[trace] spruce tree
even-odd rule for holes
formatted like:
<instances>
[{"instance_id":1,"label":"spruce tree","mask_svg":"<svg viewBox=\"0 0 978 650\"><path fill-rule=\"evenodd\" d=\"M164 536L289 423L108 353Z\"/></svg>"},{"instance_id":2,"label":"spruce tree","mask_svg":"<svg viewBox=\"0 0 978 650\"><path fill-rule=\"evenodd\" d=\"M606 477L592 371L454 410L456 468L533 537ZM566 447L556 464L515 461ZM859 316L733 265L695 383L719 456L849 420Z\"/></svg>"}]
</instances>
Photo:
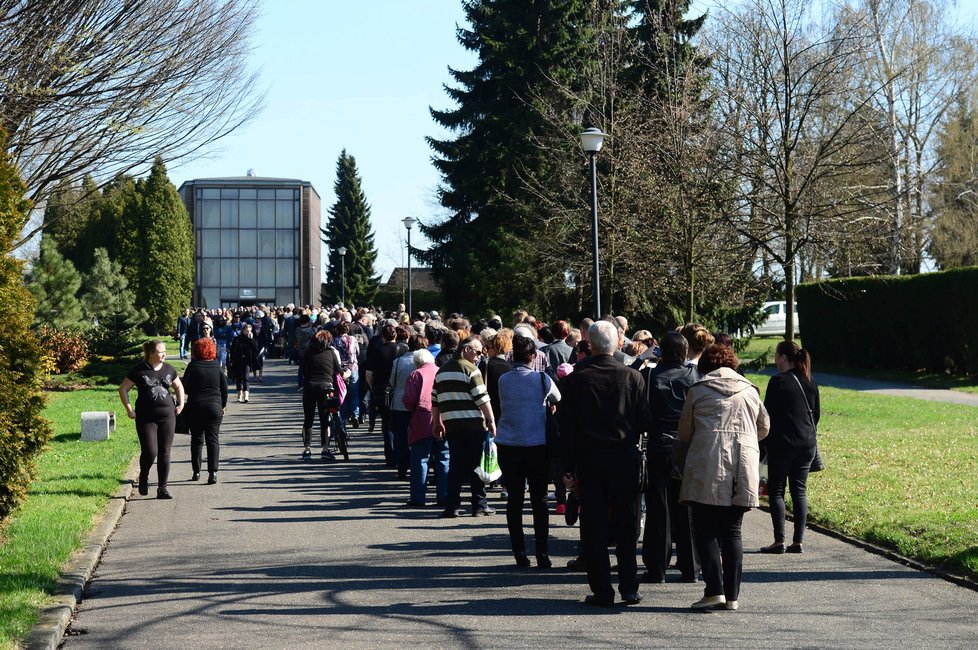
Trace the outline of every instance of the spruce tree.
<instances>
[{"instance_id":1,"label":"spruce tree","mask_svg":"<svg viewBox=\"0 0 978 650\"><path fill-rule=\"evenodd\" d=\"M35 324L51 326L60 329L79 329L83 327L83 315L77 294L81 284L81 279L73 264L60 254L53 239L46 237L41 240L40 253L28 277L28 287L37 302L35 313Z\"/></svg>"},{"instance_id":2,"label":"spruce tree","mask_svg":"<svg viewBox=\"0 0 978 650\"><path fill-rule=\"evenodd\" d=\"M87 321L99 324L91 338L96 352L114 356L131 345L135 336L135 328L147 319L146 311L135 306L135 297L128 287L128 283L121 271L121 265L110 259L105 248L97 248L93 256L94 260L91 270L85 275L82 292L82 308Z\"/></svg>"},{"instance_id":3,"label":"spruce tree","mask_svg":"<svg viewBox=\"0 0 978 650\"><path fill-rule=\"evenodd\" d=\"M380 278L374 273L377 254L370 220L371 210L361 186L361 181L354 157L343 149L337 161L334 188L337 199L328 210L329 218L326 228L322 229L323 241L329 248L328 274L322 289L323 301L330 304L341 301L342 261L338 249L345 246L348 250L345 263L346 301L358 305L370 304L375 298L379 288Z\"/></svg>"},{"instance_id":4,"label":"spruce tree","mask_svg":"<svg viewBox=\"0 0 978 650\"><path fill-rule=\"evenodd\" d=\"M136 196L125 204L119 226L125 234L119 243L119 261L124 274L135 292L137 306L146 310L148 317L145 328L150 334L171 330L181 310L190 304L193 287L194 259L194 245L192 229L185 207L174 185L169 181L163 161L157 157L148 178L136 182Z\"/></svg>"},{"instance_id":5,"label":"spruce tree","mask_svg":"<svg viewBox=\"0 0 978 650\"><path fill-rule=\"evenodd\" d=\"M526 190L526 178L546 178L551 170L551 154L538 145L556 128L540 108L544 103L566 118L567 146L574 146L578 126L570 126L576 102L571 95L590 70L591 32L585 0L470 0L464 4L469 27L458 31L459 42L480 57L473 70L449 70L457 85L447 91L458 106L449 110L430 110L435 120L456 136L447 140L427 139L435 154L434 163L443 178L438 197L448 214L442 222L420 225L433 246L416 254L431 265L448 304L457 309L503 309L534 304L538 286L564 282L562 277L538 278L539 264L520 243L522 238L538 236L530 226L538 198Z\"/></svg>"}]
</instances>

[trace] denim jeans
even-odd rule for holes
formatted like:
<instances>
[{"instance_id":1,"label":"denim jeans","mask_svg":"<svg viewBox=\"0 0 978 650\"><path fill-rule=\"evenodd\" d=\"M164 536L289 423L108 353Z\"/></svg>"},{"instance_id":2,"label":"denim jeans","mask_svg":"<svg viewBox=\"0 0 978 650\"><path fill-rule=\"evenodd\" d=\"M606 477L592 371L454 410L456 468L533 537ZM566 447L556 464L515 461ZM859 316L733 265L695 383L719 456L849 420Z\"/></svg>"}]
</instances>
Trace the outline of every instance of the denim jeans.
<instances>
[{"instance_id":1,"label":"denim jeans","mask_svg":"<svg viewBox=\"0 0 978 650\"><path fill-rule=\"evenodd\" d=\"M392 436L393 452L397 470L399 474L408 471L410 464L410 451L407 440L408 436L408 431L411 415L411 411L396 410L390 409L390 427Z\"/></svg>"},{"instance_id":2,"label":"denim jeans","mask_svg":"<svg viewBox=\"0 0 978 650\"><path fill-rule=\"evenodd\" d=\"M354 417L359 417L360 411L360 376L356 368L347 382L347 393L341 409L341 415L345 422Z\"/></svg>"},{"instance_id":3,"label":"denim jeans","mask_svg":"<svg viewBox=\"0 0 978 650\"><path fill-rule=\"evenodd\" d=\"M433 460L435 473L436 501L441 505L447 501L448 493L449 452L447 443L444 439L440 440L433 437L428 437L417 441L410 446L410 502L425 505L429 459Z\"/></svg>"}]
</instances>

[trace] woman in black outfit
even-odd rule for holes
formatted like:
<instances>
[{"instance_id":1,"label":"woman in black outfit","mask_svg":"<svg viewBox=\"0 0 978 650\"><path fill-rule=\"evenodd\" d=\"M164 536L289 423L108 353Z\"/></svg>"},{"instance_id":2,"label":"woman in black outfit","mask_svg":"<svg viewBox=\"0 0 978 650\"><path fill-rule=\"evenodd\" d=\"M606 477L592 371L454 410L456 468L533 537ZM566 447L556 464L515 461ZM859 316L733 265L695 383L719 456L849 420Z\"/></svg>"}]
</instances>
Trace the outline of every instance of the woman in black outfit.
<instances>
[{"instance_id":1,"label":"woman in black outfit","mask_svg":"<svg viewBox=\"0 0 978 650\"><path fill-rule=\"evenodd\" d=\"M192 481L198 481L200 476L202 449L206 440L208 479L207 484L212 485L216 483L219 457L219 433L228 398L228 387L226 378L216 358L216 345L213 338L201 338L192 346L192 359L186 369L183 379L184 388L188 397L188 421L191 438Z\"/></svg>"},{"instance_id":2,"label":"woman in black outfit","mask_svg":"<svg viewBox=\"0 0 978 650\"><path fill-rule=\"evenodd\" d=\"M141 448L138 487L139 495L148 495L148 476L153 463L157 461L158 479L157 499L172 499L167 487L170 464L170 452L174 434L176 415L183 410L185 398L183 387L175 369L165 362L166 354L165 344L157 339L143 344L144 360L130 370L117 391L129 417L135 420L137 433ZM135 411L129 399L129 392L135 385L137 389L137 398ZM171 385L176 394L177 402L175 406L169 390Z\"/></svg>"},{"instance_id":3,"label":"woman in black outfit","mask_svg":"<svg viewBox=\"0 0 978 650\"><path fill-rule=\"evenodd\" d=\"M249 403L249 376L252 371L259 366L260 360L257 345L254 339L251 325L246 324L242 328L240 333L233 341L229 350L229 356L228 360L229 368L236 381L236 386L238 393L237 402Z\"/></svg>"},{"instance_id":4,"label":"woman in black outfit","mask_svg":"<svg viewBox=\"0 0 978 650\"><path fill-rule=\"evenodd\" d=\"M771 426L767 441L768 473L768 491L774 534L774 543L761 549L761 553L803 553L803 536L807 519L807 504L806 485L810 467L816 453L816 426L820 416L819 390L812 378L810 355L791 341L783 341L776 347L775 360L779 373L769 380L764 403L770 416ZM794 519L793 543L785 547L785 493L786 481L792 498Z\"/></svg>"},{"instance_id":5,"label":"woman in black outfit","mask_svg":"<svg viewBox=\"0 0 978 650\"><path fill-rule=\"evenodd\" d=\"M304 447L303 458L311 458L312 454L310 447L313 421L317 410L319 414L322 450L321 455L323 460L336 460L329 448L329 432L327 426L327 408L339 405L338 395L329 396L334 390L336 374L342 372L339 353L332 345L332 335L326 330L319 330L315 335L301 361L303 376L303 390L302 398L304 418L302 435Z\"/></svg>"}]
</instances>

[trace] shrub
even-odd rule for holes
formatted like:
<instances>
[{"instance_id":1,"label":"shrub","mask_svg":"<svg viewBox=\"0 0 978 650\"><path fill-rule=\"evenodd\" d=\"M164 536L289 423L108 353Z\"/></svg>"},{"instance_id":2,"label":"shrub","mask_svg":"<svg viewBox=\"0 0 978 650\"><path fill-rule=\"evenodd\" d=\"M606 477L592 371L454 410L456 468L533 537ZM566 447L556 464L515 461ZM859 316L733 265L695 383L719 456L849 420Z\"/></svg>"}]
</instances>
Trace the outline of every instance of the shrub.
<instances>
[{"instance_id":1,"label":"shrub","mask_svg":"<svg viewBox=\"0 0 978 650\"><path fill-rule=\"evenodd\" d=\"M816 359L851 366L978 375L978 268L966 268L914 276L836 279L797 287L799 318L804 324L804 343Z\"/></svg>"},{"instance_id":2,"label":"shrub","mask_svg":"<svg viewBox=\"0 0 978 650\"><path fill-rule=\"evenodd\" d=\"M88 355L88 346L83 334L75 332L43 326L38 329L38 338L41 345L52 360L54 365L54 374L66 374L75 372L85 365Z\"/></svg>"},{"instance_id":3,"label":"shrub","mask_svg":"<svg viewBox=\"0 0 978 650\"><path fill-rule=\"evenodd\" d=\"M23 263L10 255L11 247L27 219L31 206L24 198L26 189L7 158L4 133L0 132L0 305L5 306L0 311L0 519L5 519L23 498L36 472L35 459L51 437L50 425L42 416L44 401L41 387L45 354L30 327L36 307L34 299L23 283Z\"/></svg>"}]
</instances>

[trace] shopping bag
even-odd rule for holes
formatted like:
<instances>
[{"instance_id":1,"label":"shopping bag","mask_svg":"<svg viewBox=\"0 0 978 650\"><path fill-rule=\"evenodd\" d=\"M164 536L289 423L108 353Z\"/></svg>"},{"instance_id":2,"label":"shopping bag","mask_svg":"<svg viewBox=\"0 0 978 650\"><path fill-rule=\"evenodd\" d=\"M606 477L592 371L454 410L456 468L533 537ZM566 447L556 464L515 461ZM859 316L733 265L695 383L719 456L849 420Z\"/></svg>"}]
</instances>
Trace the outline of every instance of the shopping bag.
<instances>
[{"instance_id":1,"label":"shopping bag","mask_svg":"<svg viewBox=\"0 0 978 650\"><path fill-rule=\"evenodd\" d=\"M479 466L474 469L477 476L485 483L489 483L497 480L501 477L502 473L499 467L498 460L497 448L490 435L487 431Z\"/></svg>"}]
</instances>

